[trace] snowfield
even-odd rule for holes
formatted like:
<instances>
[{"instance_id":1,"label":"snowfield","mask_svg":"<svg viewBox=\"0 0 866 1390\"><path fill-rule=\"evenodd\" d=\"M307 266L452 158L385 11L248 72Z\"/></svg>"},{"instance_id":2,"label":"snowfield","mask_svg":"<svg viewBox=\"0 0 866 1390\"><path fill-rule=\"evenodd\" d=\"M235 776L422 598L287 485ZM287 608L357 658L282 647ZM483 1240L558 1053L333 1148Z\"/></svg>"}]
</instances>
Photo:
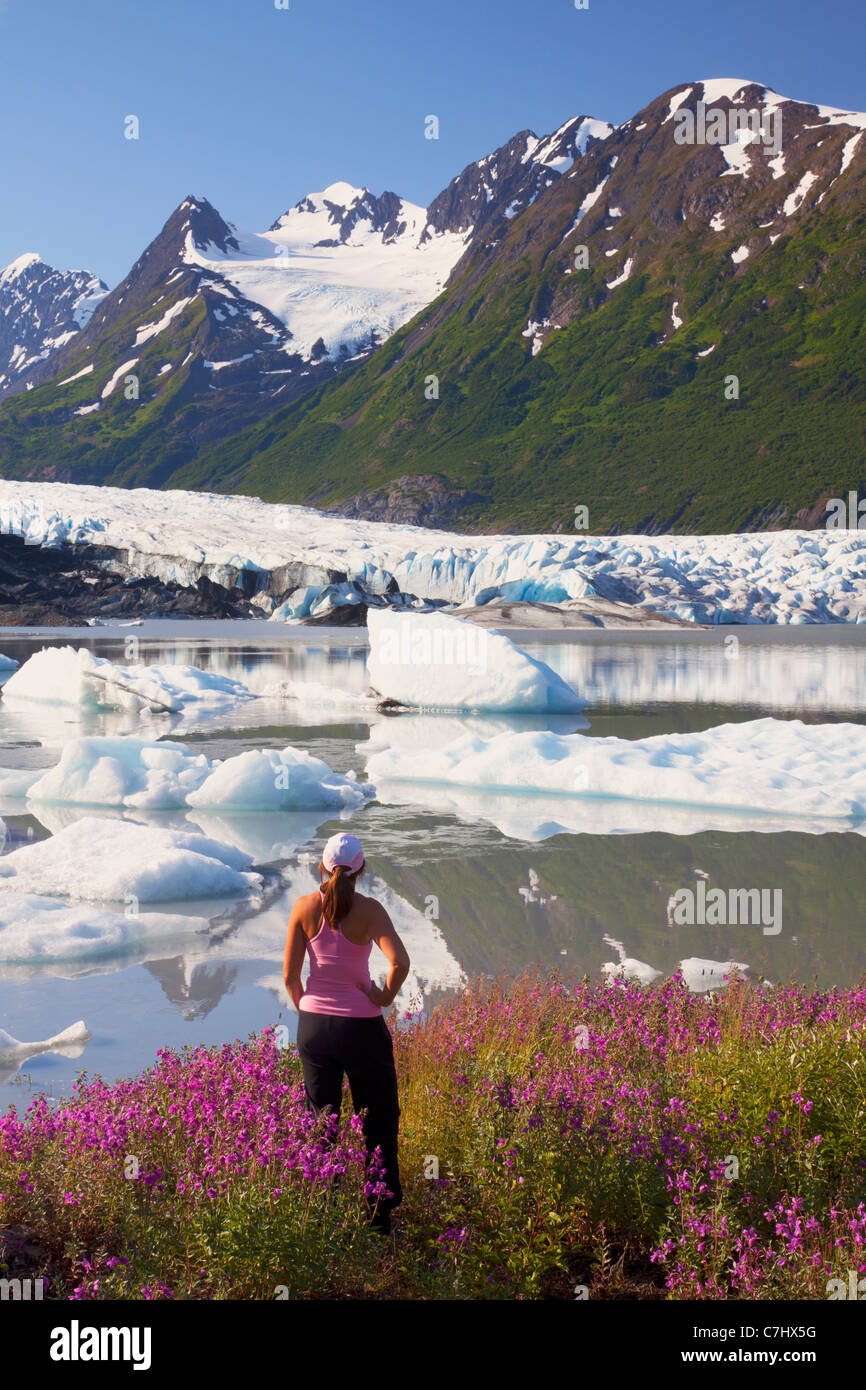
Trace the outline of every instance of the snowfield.
<instances>
[{"instance_id":1,"label":"snowfield","mask_svg":"<svg viewBox=\"0 0 866 1390\"><path fill-rule=\"evenodd\" d=\"M356 602L367 593L383 604L403 595L445 605L476 605L499 599L557 602L593 594L631 602L701 624L866 622L866 533L851 529L743 533L718 536L467 535L328 516L309 508L267 504L259 499L177 491L129 490L48 483L0 481L0 512L7 529L49 546L92 544L116 550L118 558L105 562L117 572L193 586L203 574L229 588L241 580L249 592L285 591L287 566L294 566L297 600L273 616L297 618L310 608L311 596L343 580L348 586L335 601ZM391 580L399 593L386 596Z\"/></svg>"},{"instance_id":2,"label":"snowfield","mask_svg":"<svg viewBox=\"0 0 866 1390\"><path fill-rule=\"evenodd\" d=\"M428 210L401 199L395 217L400 234L388 236L373 226L368 209L369 191L342 182L309 195L280 218L272 230L259 234L233 229L240 249L224 251L214 245L199 249L189 233L184 254L187 262L218 273L252 303L266 307L292 334L286 349L310 360L318 343L323 342L326 356L335 361L343 353L353 355L370 346L371 334L380 343L437 297L467 245L472 233L429 232L423 242ZM345 242L331 210L357 215L356 226ZM161 330L159 324L148 331L150 336Z\"/></svg>"}]
</instances>

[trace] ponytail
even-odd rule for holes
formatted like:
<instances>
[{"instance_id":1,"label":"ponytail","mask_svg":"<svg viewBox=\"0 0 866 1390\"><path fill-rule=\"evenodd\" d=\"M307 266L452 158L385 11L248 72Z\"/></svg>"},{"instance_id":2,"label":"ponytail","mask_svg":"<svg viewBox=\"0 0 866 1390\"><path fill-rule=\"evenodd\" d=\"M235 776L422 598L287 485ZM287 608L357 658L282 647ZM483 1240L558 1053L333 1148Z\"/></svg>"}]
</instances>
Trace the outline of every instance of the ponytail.
<instances>
[{"instance_id":1,"label":"ponytail","mask_svg":"<svg viewBox=\"0 0 866 1390\"><path fill-rule=\"evenodd\" d=\"M324 879L328 871L321 862L319 868L322 887L324 917L332 927L337 928L342 920L348 915L353 904L357 877L363 872L364 866L353 872L343 865L337 865L329 877Z\"/></svg>"}]
</instances>

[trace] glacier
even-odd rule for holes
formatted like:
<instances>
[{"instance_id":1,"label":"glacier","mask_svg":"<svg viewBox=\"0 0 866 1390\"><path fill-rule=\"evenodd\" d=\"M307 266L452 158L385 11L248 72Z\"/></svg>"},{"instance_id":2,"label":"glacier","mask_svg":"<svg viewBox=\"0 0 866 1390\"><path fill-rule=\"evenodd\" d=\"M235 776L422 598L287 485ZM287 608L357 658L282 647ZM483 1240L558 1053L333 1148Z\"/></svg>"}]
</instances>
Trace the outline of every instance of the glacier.
<instances>
[{"instance_id":1,"label":"glacier","mask_svg":"<svg viewBox=\"0 0 866 1390\"><path fill-rule=\"evenodd\" d=\"M47 547L80 547L101 566L115 573L193 587L201 577L277 603L275 620L298 621L330 586L334 603L477 605L504 599L554 603L594 595L628 602L693 622L711 624L866 623L866 533L853 529L749 532L714 536L475 535L343 518L304 507L266 503L251 497L1 480L0 511L5 530Z\"/></svg>"}]
</instances>

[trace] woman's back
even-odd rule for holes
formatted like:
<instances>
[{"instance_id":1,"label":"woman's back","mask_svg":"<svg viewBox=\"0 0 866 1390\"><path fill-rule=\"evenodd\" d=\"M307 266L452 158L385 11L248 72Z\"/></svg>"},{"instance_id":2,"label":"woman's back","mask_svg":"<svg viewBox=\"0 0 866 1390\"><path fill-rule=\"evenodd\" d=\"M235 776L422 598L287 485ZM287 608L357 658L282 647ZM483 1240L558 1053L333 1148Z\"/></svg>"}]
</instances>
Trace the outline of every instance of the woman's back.
<instances>
[{"instance_id":1,"label":"woman's back","mask_svg":"<svg viewBox=\"0 0 866 1390\"><path fill-rule=\"evenodd\" d=\"M338 928L327 921L323 911L324 894L310 894L310 918L321 912L321 921L317 931L306 937L306 948L310 963L309 979L299 1006L301 1011L350 1017L367 1018L381 1016L381 1009L371 1001L364 991L372 986L369 965L372 943L369 935L368 914L365 910L366 899L357 893L350 911Z\"/></svg>"}]
</instances>

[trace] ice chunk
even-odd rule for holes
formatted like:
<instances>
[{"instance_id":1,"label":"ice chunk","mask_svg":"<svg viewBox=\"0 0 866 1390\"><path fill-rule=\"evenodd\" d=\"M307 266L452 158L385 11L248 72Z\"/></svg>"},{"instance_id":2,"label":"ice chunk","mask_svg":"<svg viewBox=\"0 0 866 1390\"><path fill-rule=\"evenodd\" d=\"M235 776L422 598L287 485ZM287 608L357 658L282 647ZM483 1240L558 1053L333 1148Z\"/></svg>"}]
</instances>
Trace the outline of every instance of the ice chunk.
<instances>
[{"instance_id":1,"label":"ice chunk","mask_svg":"<svg viewBox=\"0 0 866 1390\"><path fill-rule=\"evenodd\" d=\"M333 772L325 762L304 751L288 747L282 750L250 750L217 766L200 788L187 796L187 805L196 808L218 806L225 810L249 810L272 811L308 808L319 806L340 809L360 806L374 794L372 788L358 785L353 771L345 776Z\"/></svg>"},{"instance_id":2,"label":"ice chunk","mask_svg":"<svg viewBox=\"0 0 866 1390\"><path fill-rule=\"evenodd\" d=\"M0 891L0 961L7 963L47 963L99 957L127 951L144 937L191 937L209 927L207 919L156 913L142 913L132 916L82 903L72 904L49 896Z\"/></svg>"},{"instance_id":3,"label":"ice chunk","mask_svg":"<svg viewBox=\"0 0 866 1390\"><path fill-rule=\"evenodd\" d=\"M866 727L854 724L809 725L797 720L763 719L719 726L702 732L660 735L632 741L614 737L565 736L547 732L506 733L487 740L469 732L443 748L410 750L389 746L370 756L366 769L382 795L381 783L415 781L500 792L536 792L570 797L617 798L678 806L698 806L759 816L769 813L808 823L808 818L866 818ZM600 812L617 814L617 808L595 804ZM826 768L834 768L833 778L827 778Z\"/></svg>"},{"instance_id":4,"label":"ice chunk","mask_svg":"<svg viewBox=\"0 0 866 1390\"><path fill-rule=\"evenodd\" d=\"M0 796L11 798L25 797L35 781L39 780L40 774L38 770L17 770L0 768Z\"/></svg>"},{"instance_id":5,"label":"ice chunk","mask_svg":"<svg viewBox=\"0 0 866 1390\"><path fill-rule=\"evenodd\" d=\"M247 893L261 885L260 875L244 872L252 864L249 857L233 847L200 835L140 825L132 822L85 817L46 840L29 844L0 859L0 900L7 889L17 894L42 894L86 901L154 902Z\"/></svg>"},{"instance_id":6,"label":"ice chunk","mask_svg":"<svg viewBox=\"0 0 866 1390\"><path fill-rule=\"evenodd\" d=\"M520 650L507 637L445 614L405 614L386 609L369 611L368 622L371 646L368 658L368 672L372 686L382 695L405 705L426 709L569 712L582 708L586 703L549 667Z\"/></svg>"},{"instance_id":7,"label":"ice chunk","mask_svg":"<svg viewBox=\"0 0 866 1390\"><path fill-rule=\"evenodd\" d=\"M314 710L324 707L344 711L348 709L367 712L375 712L380 702L378 698L363 695L357 692L313 681L302 681L292 677L267 684L261 692L263 698L301 703Z\"/></svg>"},{"instance_id":8,"label":"ice chunk","mask_svg":"<svg viewBox=\"0 0 866 1390\"><path fill-rule=\"evenodd\" d=\"M47 1039L27 1043L19 1041L0 1028L0 1062L11 1060L18 1060L47 1051L59 1052L68 1057L77 1057L91 1037L83 1019L61 1032Z\"/></svg>"},{"instance_id":9,"label":"ice chunk","mask_svg":"<svg viewBox=\"0 0 866 1390\"><path fill-rule=\"evenodd\" d=\"M186 744L163 741L150 742L130 737L92 737L70 740L63 749L59 762L45 773L0 770L0 793L10 797L20 794L37 803L116 807L153 811L189 807L268 812L325 808L357 808L373 795L372 789L358 784L353 773L345 775L334 772L325 761L290 746L282 750L250 750L224 761L211 761Z\"/></svg>"},{"instance_id":10,"label":"ice chunk","mask_svg":"<svg viewBox=\"0 0 866 1390\"><path fill-rule=\"evenodd\" d=\"M183 743L149 742L129 737L92 737L71 740L64 746L59 763L32 782L27 793L29 800L74 805L124 806L152 810L177 808L185 805L188 793L198 788L210 774L215 764ZM5 775L0 775L0 788L10 795Z\"/></svg>"},{"instance_id":11,"label":"ice chunk","mask_svg":"<svg viewBox=\"0 0 866 1390\"><path fill-rule=\"evenodd\" d=\"M19 664L16 660L1 653L0 654L0 672L13 670L17 668Z\"/></svg>"},{"instance_id":12,"label":"ice chunk","mask_svg":"<svg viewBox=\"0 0 866 1390\"><path fill-rule=\"evenodd\" d=\"M611 984L616 980L636 981L643 985L648 985L662 976L662 972L643 962L628 956L623 944L605 933L603 940L616 951L619 958L617 962L607 962L601 966L602 973L606 975L607 983Z\"/></svg>"},{"instance_id":13,"label":"ice chunk","mask_svg":"<svg viewBox=\"0 0 866 1390\"><path fill-rule=\"evenodd\" d=\"M741 962L730 961L721 962L700 958L686 958L680 962L679 967L685 983L693 993L703 993L709 990L724 987L735 974L742 975L748 971L748 965Z\"/></svg>"},{"instance_id":14,"label":"ice chunk","mask_svg":"<svg viewBox=\"0 0 866 1390\"><path fill-rule=\"evenodd\" d=\"M171 713L182 712L188 704L217 709L238 700L255 698L241 682L189 666L173 665L149 667L138 665L124 667L94 656L85 648L46 647L27 660L2 688L3 699L32 701L92 708L138 708Z\"/></svg>"},{"instance_id":15,"label":"ice chunk","mask_svg":"<svg viewBox=\"0 0 866 1390\"><path fill-rule=\"evenodd\" d=\"M679 962L679 970L688 989L694 993L704 993L710 990L726 987L732 977L745 974L749 968L745 963L730 961L722 962L699 958L687 958ZM608 984L613 985L617 980L635 981L646 987L662 976L662 972L648 964L628 956L622 943L605 934L603 940L617 952L620 959L616 962L607 962L600 967Z\"/></svg>"}]
</instances>

